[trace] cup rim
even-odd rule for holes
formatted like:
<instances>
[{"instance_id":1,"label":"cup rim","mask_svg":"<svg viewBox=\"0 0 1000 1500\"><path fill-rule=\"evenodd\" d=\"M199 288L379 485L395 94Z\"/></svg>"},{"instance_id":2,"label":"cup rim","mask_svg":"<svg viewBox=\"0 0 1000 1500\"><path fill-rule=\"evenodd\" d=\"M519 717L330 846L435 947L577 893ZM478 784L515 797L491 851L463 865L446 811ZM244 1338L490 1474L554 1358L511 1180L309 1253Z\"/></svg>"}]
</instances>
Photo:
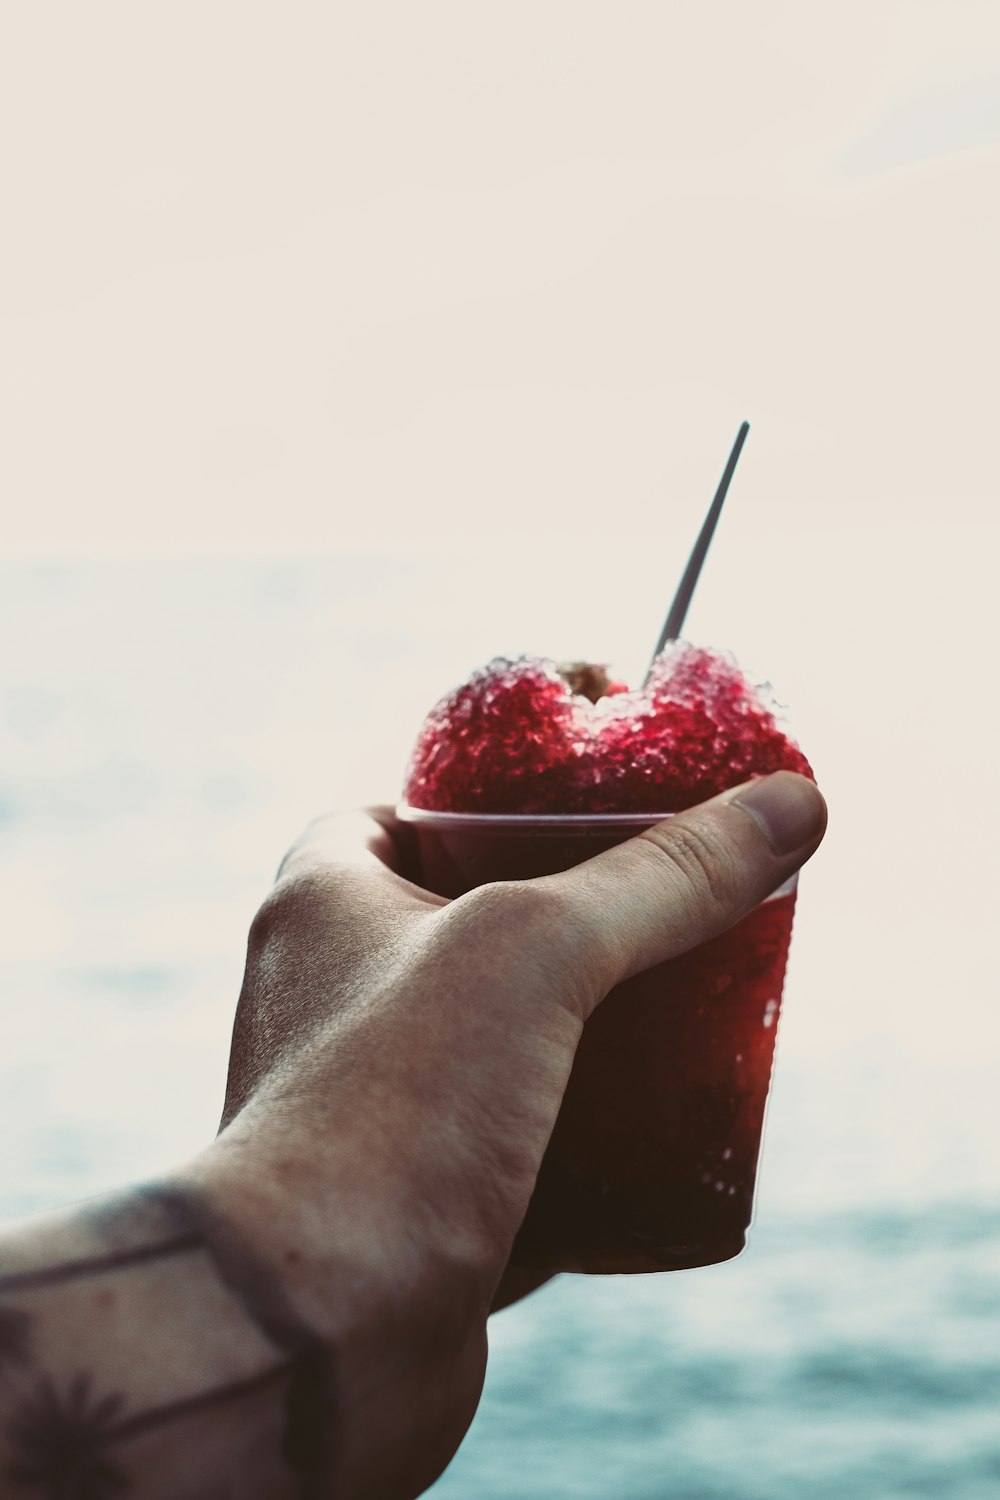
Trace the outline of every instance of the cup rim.
<instances>
[{"instance_id":1,"label":"cup rim","mask_svg":"<svg viewBox=\"0 0 1000 1500\"><path fill-rule=\"evenodd\" d=\"M461 832L475 830L500 834L504 832L530 832L583 836L591 833L610 832L651 827L676 815L672 813L538 814L498 814L441 812L413 807L401 800L394 809L398 818L418 829L422 826L430 830ZM761 904L765 904L796 892L800 872L796 870L767 896Z\"/></svg>"},{"instance_id":2,"label":"cup rim","mask_svg":"<svg viewBox=\"0 0 1000 1500\"><path fill-rule=\"evenodd\" d=\"M640 828L651 827L676 815L672 812L533 814L440 811L415 807L403 801L396 803L395 812L400 821L432 827L451 828L478 828L499 830L505 828L525 830L532 828L571 832L583 832L591 829Z\"/></svg>"}]
</instances>

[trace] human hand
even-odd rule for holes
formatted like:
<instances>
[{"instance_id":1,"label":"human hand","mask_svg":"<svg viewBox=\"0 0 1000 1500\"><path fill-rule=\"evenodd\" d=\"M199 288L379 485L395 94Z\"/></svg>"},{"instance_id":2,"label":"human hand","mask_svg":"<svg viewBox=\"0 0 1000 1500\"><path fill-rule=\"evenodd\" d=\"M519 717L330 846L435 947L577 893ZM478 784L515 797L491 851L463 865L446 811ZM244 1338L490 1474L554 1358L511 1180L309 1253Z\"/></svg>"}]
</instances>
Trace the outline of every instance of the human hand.
<instances>
[{"instance_id":1,"label":"human hand","mask_svg":"<svg viewBox=\"0 0 1000 1500\"><path fill-rule=\"evenodd\" d=\"M293 847L253 926L233 1045L223 1133L200 1167L204 1186L304 1321L335 1349L340 1373L340 1478L346 1495L409 1496L429 1484L451 1458L476 1408L485 1367L487 1318L561 1102L582 1027L594 1007L620 981L714 936L754 907L816 851L825 827L825 805L810 781L783 771L723 795L559 876L485 886L449 903L416 885L407 834L387 810L321 819Z\"/></svg>"}]
</instances>

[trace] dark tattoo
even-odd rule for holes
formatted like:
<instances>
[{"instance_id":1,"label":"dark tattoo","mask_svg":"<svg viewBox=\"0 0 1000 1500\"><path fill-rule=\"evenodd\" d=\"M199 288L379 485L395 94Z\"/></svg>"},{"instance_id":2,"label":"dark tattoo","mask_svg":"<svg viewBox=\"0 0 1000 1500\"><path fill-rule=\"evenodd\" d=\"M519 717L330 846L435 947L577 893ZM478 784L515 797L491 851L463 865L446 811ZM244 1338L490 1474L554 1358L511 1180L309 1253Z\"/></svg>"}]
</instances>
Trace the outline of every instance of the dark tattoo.
<instances>
[{"instance_id":1,"label":"dark tattoo","mask_svg":"<svg viewBox=\"0 0 1000 1500\"><path fill-rule=\"evenodd\" d=\"M196 1193L157 1185L100 1205L88 1219L94 1251L44 1268L11 1271L0 1277L0 1295L29 1294L72 1282L129 1270L158 1260L202 1252L225 1287L233 1294L254 1326L279 1353L278 1362L254 1377L145 1411L126 1413L124 1394L95 1391L91 1376L81 1373L66 1385L45 1377L29 1389L31 1317L8 1302L0 1302L0 1377L18 1365L24 1396L3 1422L9 1457L3 1476L19 1493L32 1491L43 1500L112 1500L133 1487L119 1450L128 1442L165 1425L220 1407L282 1380L287 1381L282 1456L298 1481L301 1500L329 1496L333 1458L331 1438L335 1405L333 1370L329 1349L298 1317L269 1269L262 1268L240 1234Z\"/></svg>"},{"instance_id":2,"label":"dark tattoo","mask_svg":"<svg viewBox=\"0 0 1000 1500\"><path fill-rule=\"evenodd\" d=\"M20 1309L0 1305L0 1374L7 1365L19 1365L27 1362L29 1347L29 1317Z\"/></svg>"},{"instance_id":3,"label":"dark tattoo","mask_svg":"<svg viewBox=\"0 0 1000 1500\"><path fill-rule=\"evenodd\" d=\"M180 1191L172 1186L146 1189L146 1202L155 1201L174 1227L207 1251L221 1280L238 1299L253 1322L277 1348L295 1356L315 1344L314 1336L293 1311L271 1273L262 1271L237 1231L194 1191Z\"/></svg>"},{"instance_id":4,"label":"dark tattoo","mask_svg":"<svg viewBox=\"0 0 1000 1500\"><path fill-rule=\"evenodd\" d=\"M301 1500L322 1500L331 1493L333 1460L332 1434L336 1407L333 1358L329 1350L301 1321L288 1302L273 1276L262 1272L236 1232L199 1197L171 1189L163 1190L159 1200L171 1213L173 1223L196 1227L202 1234L220 1278L238 1298L251 1320L277 1348L289 1355L291 1376L286 1401L286 1430L282 1452L300 1482Z\"/></svg>"},{"instance_id":5,"label":"dark tattoo","mask_svg":"<svg viewBox=\"0 0 1000 1500\"><path fill-rule=\"evenodd\" d=\"M285 1362L257 1376L184 1400L121 1418L124 1400L117 1394L92 1399L89 1377L79 1374L64 1393L59 1393L52 1381L44 1378L33 1395L17 1409L6 1429L13 1457L4 1473L17 1484L41 1488L47 1500L103 1500L130 1487L124 1475L108 1455L110 1449L164 1425L245 1396L286 1376L290 1367Z\"/></svg>"},{"instance_id":6,"label":"dark tattoo","mask_svg":"<svg viewBox=\"0 0 1000 1500\"><path fill-rule=\"evenodd\" d=\"M331 1466L330 1433L332 1413L331 1374L327 1355L319 1348L305 1351L294 1361L286 1402L287 1423L282 1453L292 1470L300 1479L302 1500L324 1500L331 1492Z\"/></svg>"},{"instance_id":7,"label":"dark tattoo","mask_svg":"<svg viewBox=\"0 0 1000 1500\"><path fill-rule=\"evenodd\" d=\"M127 1487L121 1471L108 1459L106 1450L122 1401L117 1395L92 1402L87 1377L77 1376L64 1396L60 1396L51 1382L44 1379L33 1397L16 1411L7 1429L14 1458L7 1467L5 1476L20 1485L41 1489L47 1500L105 1500Z\"/></svg>"},{"instance_id":8,"label":"dark tattoo","mask_svg":"<svg viewBox=\"0 0 1000 1500\"><path fill-rule=\"evenodd\" d=\"M113 1441L125 1441L166 1424L217 1406L226 1404L274 1383L288 1374L289 1367L286 1361L257 1375L184 1400L161 1406L125 1419L116 1425L110 1434Z\"/></svg>"},{"instance_id":9,"label":"dark tattoo","mask_svg":"<svg viewBox=\"0 0 1000 1500\"><path fill-rule=\"evenodd\" d=\"M175 1254L187 1253L202 1248L204 1244L202 1236L196 1233L187 1233L159 1243L111 1252L105 1255L83 1258L28 1272L13 1273L0 1277L0 1295L46 1288L70 1280L109 1273Z\"/></svg>"}]
</instances>

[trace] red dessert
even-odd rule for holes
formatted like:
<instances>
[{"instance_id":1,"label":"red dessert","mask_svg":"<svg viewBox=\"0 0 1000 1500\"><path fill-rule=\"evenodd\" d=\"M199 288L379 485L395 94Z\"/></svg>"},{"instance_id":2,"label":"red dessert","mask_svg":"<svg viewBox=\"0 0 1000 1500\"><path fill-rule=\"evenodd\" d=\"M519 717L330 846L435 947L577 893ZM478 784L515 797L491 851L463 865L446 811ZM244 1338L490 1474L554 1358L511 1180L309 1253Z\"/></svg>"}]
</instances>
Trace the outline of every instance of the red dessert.
<instances>
[{"instance_id":1,"label":"red dessert","mask_svg":"<svg viewBox=\"0 0 1000 1500\"><path fill-rule=\"evenodd\" d=\"M608 680L603 670L578 663L562 668L542 658L496 659L433 707L421 731L406 778L404 798L412 807L455 812L526 813L677 812L754 776L785 768L811 774L804 756L782 730L764 693L750 685L730 657L677 641L658 657L647 686L634 692Z\"/></svg>"},{"instance_id":2,"label":"red dessert","mask_svg":"<svg viewBox=\"0 0 1000 1500\"><path fill-rule=\"evenodd\" d=\"M777 894L724 935L615 988L585 1026L566 1095L514 1253L516 1263L553 1270L648 1271L705 1265L739 1253L748 1228L795 897L793 890ZM812 775L803 754L781 729L766 696L747 682L731 658L676 642L657 661L646 688L631 692L586 663L562 668L538 658L493 661L433 708L420 734L407 775L402 813L416 824L425 882L440 894L453 897L487 881L541 876L563 870L629 837L648 813L648 824L759 774L787 768Z\"/></svg>"}]
</instances>

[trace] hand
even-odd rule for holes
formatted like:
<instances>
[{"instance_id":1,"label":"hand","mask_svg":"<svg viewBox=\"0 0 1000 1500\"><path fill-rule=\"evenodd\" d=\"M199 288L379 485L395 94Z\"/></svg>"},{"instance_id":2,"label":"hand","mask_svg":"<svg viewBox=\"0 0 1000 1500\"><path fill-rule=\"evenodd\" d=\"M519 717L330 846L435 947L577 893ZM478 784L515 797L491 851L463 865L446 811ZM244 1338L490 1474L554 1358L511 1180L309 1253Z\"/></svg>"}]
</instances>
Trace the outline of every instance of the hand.
<instances>
[{"instance_id":1,"label":"hand","mask_svg":"<svg viewBox=\"0 0 1000 1500\"><path fill-rule=\"evenodd\" d=\"M825 803L810 781L783 771L711 800L562 875L487 886L449 903L416 885L407 832L386 809L319 820L293 848L253 925L234 1038L222 1135L202 1164L203 1183L304 1320L335 1349L341 1377L341 1485L345 1495L410 1496L432 1482L452 1456L478 1404L486 1358L486 1321L563 1095L582 1026L614 984L718 934L754 907L816 851L825 829Z\"/></svg>"}]
</instances>

